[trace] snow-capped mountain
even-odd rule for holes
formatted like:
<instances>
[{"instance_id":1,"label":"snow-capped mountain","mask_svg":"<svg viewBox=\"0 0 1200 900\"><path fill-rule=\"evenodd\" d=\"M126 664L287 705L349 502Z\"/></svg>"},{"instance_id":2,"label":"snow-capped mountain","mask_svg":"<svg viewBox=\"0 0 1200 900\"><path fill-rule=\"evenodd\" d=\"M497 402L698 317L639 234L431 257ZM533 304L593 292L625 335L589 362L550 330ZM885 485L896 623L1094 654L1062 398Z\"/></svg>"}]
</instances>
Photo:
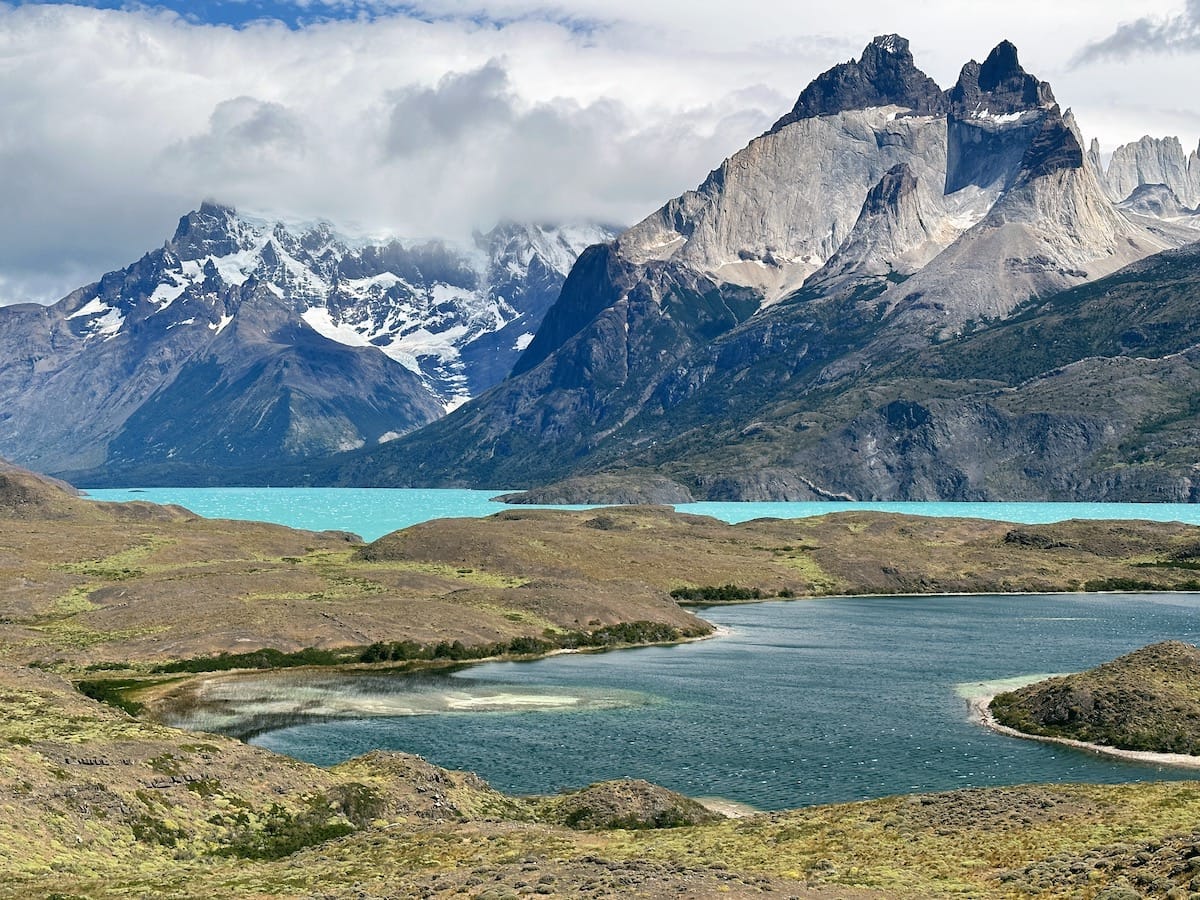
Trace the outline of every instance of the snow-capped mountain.
<instances>
[{"instance_id":1,"label":"snow-capped mountain","mask_svg":"<svg viewBox=\"0 0 1200 900\"><path fill-rule=\"evenodd\" d=\"M553 226L506 223L476 237L472 246L457 246L440 241L371 243L339 237L327 223L298 228L242 217L229 208L206 204L181 220L179 231L163 251L160 281L150 299L164 310L180 297L203 290L212 270L226 286L241 286L253 278L292 308L315 332L346 346L374 347L419 376L439 403L452 409L502 378L529 341L579 253L588 246L611 239L614 230L597 225ZM115 327L114 313L89 311L96 328Z\"/></svg>"},{"instance_id":2,"label":"snow-capped mountain","mask_svg":"<svg viewBox=\"0 0 1200 900\"><path fill-rule=\"evenodd\" d=\"M219 470L274 461L294 461L394 439L428 422L504 378L536 331L578 253L589 243L608 240L613 230L591 224L565 227L503 223L465 247L434 240L418 242L350 240L325 223L297 227L245 217L226 207L207 202L181 219L172 239L127 268L107 275L50 307L27 305L0 308L0 454L35 468L89 479L179 477L220 480Z\"/></svg>"}]
</instances>

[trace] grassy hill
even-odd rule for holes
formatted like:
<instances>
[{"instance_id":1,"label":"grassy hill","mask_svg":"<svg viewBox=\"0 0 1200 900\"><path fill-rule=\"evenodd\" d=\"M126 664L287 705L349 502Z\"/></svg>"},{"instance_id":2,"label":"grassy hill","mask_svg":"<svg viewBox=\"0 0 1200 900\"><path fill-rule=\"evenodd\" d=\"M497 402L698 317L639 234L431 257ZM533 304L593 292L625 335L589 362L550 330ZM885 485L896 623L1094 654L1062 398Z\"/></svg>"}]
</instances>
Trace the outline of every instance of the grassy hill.
<instances>
[{"instance_id":1,"label":"grassy hill","mask_svg":"<svg viewBox=\"0 0 1200 900\"><path fill-rule=\"evenodd\" d=\"M1030 734L1067 738L1129 750L1200 755L1200 649L1175 640L1151 645L1085 672L1054 678L995 697L990 709L1000 723Z\"/></svg>"}]
</instances>

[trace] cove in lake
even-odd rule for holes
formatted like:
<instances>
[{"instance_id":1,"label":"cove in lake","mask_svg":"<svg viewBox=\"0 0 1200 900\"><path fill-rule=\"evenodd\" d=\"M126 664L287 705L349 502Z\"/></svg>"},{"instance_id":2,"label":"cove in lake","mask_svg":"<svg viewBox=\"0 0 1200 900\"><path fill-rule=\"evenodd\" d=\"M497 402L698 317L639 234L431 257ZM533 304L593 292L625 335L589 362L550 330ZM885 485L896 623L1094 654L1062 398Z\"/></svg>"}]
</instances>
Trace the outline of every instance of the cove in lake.
<instances>
[{"instance_id":1,"label":"cove in lake","mask_svg":"<svg viewBox=\"0 0 1200 900\"><path fill-rule=\"evenodd\" d=\"M1113 782L1194 778L1195 772L1124 762L1068 748L1005 737L972 723L964 696L1013 677L1086 668L1156 640L1200 638L1200 595L1060 595L902 598L847 598L711 608L701 614L732 632L715 640L594 655L561 655L530 663L488 663L445 675L397 676L385 687L377 675L333 685L323 673L315 690L295 673L280 673L269 698L286 701L291 691L318 707L333 693L386 699L391 709L308 708L319 720L260 733L252 743L325 766L380 747L418 753L441 766L476 771L503 791L543 794L620 776L644 778L691 795L716 795L766 810L914 792L1034 782Z\"/></svg>"},{"instance_id":2,"label":"cove in lake","mask_svg":"<svg viewBox=\"0 0 1200 900\"><path fill-rule=\"evenodd\" d=\"M203 720L183 724L261 733L253 741L276 751L326 765L381 747L417 753L440 765L478 772L503 791L540 794L622 776L645 778L694 796L717 795L768 810L892 794L1032 782L1185 779L1195 772L1119 761L1072 749L1005 737L972 723L964 696L1003 679L1087 668L1146 644L1170 638L1197 641L1199 596L1077 595L1073 596L850 598L707 609L701 615L733 632L717 640L596 655L560 655L532 663L487 663L450 674L347 679L331 673L263 675L215 697ZM432 518L488 515L501 510L490 491L285 488L94 490L95 500L177 502L204 516L267 520L302 528L351 530L368 539ZM1200 523L1200 505L1017 503L696 503L676 508L733 522L760 517L804 517L847 509L873 509L931 516L969 516L1031 524L1075 518L1131 518Z\"/></svg>"},{"instance_id":3,"label":"cove in lake","mask_svg":"<svg viewBox=\"0 0 1200 900\"><path fill-rule=\"evenodd\" d=\"M107 501L145 500L157 503L182 505L201 516L266 521L309 530L340 530L354 532L370 542L389 532L436 518L481 517L502 511L506 507L491 500L504 491L436 489L332 488L133 488L88 491L92 499ZM709 516L732 523L763 517L801 518L848 510L875 510L936 517L959 516L1030 524L1056 522L1071 519L1136 519L1183 522L1200 525L1200 504L1104 503L863 502L859 503L829 502L756 503L704 502L675 505L677 511ZM553 508L580 509L589 507L568 506Z\"/></svg>"}]
</instances>

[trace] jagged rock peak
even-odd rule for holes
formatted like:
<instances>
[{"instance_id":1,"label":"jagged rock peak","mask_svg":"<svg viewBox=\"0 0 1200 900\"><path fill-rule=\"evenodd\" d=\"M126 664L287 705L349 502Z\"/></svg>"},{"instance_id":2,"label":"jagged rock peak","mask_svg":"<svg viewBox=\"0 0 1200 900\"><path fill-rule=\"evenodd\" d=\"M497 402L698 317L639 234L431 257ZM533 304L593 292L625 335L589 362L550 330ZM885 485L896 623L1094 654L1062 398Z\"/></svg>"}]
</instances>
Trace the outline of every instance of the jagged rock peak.
<instances>
[{"instance_id":1,"label":"jagged rock peak","mask_svg":"<svg viewBox=\"0 0 1200 900\"><path fill-rule=\"evenodd\" d=\"M771 131L776 131L798 120L831 115L848 110L893 105L907 108L920 115L938 115L946 112L946 98L936 82L915 66L908 40L897 34L876 36L864 50L860 59L840 64L820 75L804 89L791 112L778 121Z\"/></svg>"},{"instance_id":2,"label":"jagged rock peak","mask_svg":"<svg viewBox=\"0 0 1200 900\"><path fill-rule=\"evenodd\" d=\"M187 260L201 259L207 256L224 257L244 249L237 212L232 208L206 199L198 209L180 218L176 231L169 244L179 258Z\"/></svg>"},{"instance_id":3,"label":"jagged rock peak","mask_svg":"<svg viewBox=\"0 0 1200 900\"><path fill-rule=\"evenodd\" d=\"M1146 135L1136 142L1118 147L1114 152L1106 172L1105 182L1112 199L1119 201L1129 197L1139 186L1149 184L1167 184L1185 205L1193 206L1200 203L1200 161L1195 153L1188 155L1177 137L1155 138Z\"/></svg>"},{"instance_id":4,"label":"jagged rock peak","mask_svg":"<svg viewBox=\"0 0 1200 900\"><path fill-rule=\"evenodd\" d=\"M1056 102L1049 84L1026 72L1020 65L1017 48L1005 39L993 49L982 65L973 60L964 65L957 83L947 94L951 113L961 118L979 117L983 115L1004 116L1029 110L1054 106Z\"/></svg>"}]
</instances>

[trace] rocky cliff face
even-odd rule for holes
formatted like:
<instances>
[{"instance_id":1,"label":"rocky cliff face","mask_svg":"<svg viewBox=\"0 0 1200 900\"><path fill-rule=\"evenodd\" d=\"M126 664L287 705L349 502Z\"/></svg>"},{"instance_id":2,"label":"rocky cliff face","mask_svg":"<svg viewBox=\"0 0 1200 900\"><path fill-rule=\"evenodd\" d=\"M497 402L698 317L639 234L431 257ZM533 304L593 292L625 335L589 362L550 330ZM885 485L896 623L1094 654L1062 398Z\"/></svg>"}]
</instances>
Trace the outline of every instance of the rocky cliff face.
<instances>
[{"instance_id":1,"label":"rocky cliff face","mask_svg":"<svg viewBox=\"0 0 1200 900\"><path fill-rule=\"evenodd\" d=\"M861 60L838 66L816 79L801 96L794 110L767 133L724 162L698 189L672 201L621 236L616 244L619 255L636 266L664 260L702 273L720 283L753 289L767 306L800 288L847 240L858 219L868 192L895 166L906 165L924 196L925 205L939 209L939 240L948 244L973 217L983 214L975 197L959 196L946 200L946 99L931 80L916 68L906 40L893 35L876 38L864 51Z\"/></svg>"},{"instance_id":2,"label":"rocky cliff face","mask_svg":"<svg viewBox=\"0 0 1200 900\"><path fill-rule=\"evenodd\" d=\"M991 406L956 411L939 450L924 456L913 442L887 445L896 458L882 468L851 466L845 456L857 442L812 443L843 415L830 410L906 358L1030 312L1047 299L1194 238L1194 231L1156 216L1151 204L1122 210L1110 202L1074 119L1060 110L1048 85L1022 69L1015 47L1005 41L980 62L967 63L953 89L941 94L915 66L906 41L890 35L872 41L859 60L836 66L807 87L790 114L715 170L700 187L668 203L608 245L582 257L541 328L508 380L464 409L402 441L331 468L323 477L349 482L522 486L574 475L663 472L695 496L778 499L815 496L932 497L1050 490L1047 474L1003 472L982 485L952 448L961 434L986 470L993 446L1008 459L1032 452L1052 429L1058 410L1047 418L993 415ZM1136 490L1130 478L1102 489L1081 474L1052 488L1060 494ZM1107 446L1105 425L1090 420L1080 428L1091 449ZM885 413L887 428L900 427L908 418ZM874 411L879 405L869 391L856 401ZM1078 451L1066 437L1052 457Z\"/></svg>"},{"instance_id":3,"label":"rocky cliff face","mask_svg":"<svg viewBox=\"0 0 1200 900\"><path fill-rule=\"evenodd\" d=\"M1104 174L1104 182L1110 197L1117 202L1126 199L1138 188L1144 185L1162 184L1168 187L1185 206L1193 209L1200 205L1200 149L1187 155L1177 137L1157 138L1144 136L1139 141L1117 147Z\"/></svg>"},{"instance_id":4,"label":"rocky cliff face","mask_svg":"<svg viewBox=\"0 0 1200 900\"><path fill-rule=\"evenodd\" d=\"M23 464L92 481L109 478L220 478L229 467L300 460L391 440L438 417L503 378L532 338L582 246L612 233L600 227L555 228L504 224L464 249L437 242L348 242L325 224L299 228L249 219L213 203L183 216L173 237L159 250L50 306L0 307L0 451Z\"/></svg>"}]
</instances>

